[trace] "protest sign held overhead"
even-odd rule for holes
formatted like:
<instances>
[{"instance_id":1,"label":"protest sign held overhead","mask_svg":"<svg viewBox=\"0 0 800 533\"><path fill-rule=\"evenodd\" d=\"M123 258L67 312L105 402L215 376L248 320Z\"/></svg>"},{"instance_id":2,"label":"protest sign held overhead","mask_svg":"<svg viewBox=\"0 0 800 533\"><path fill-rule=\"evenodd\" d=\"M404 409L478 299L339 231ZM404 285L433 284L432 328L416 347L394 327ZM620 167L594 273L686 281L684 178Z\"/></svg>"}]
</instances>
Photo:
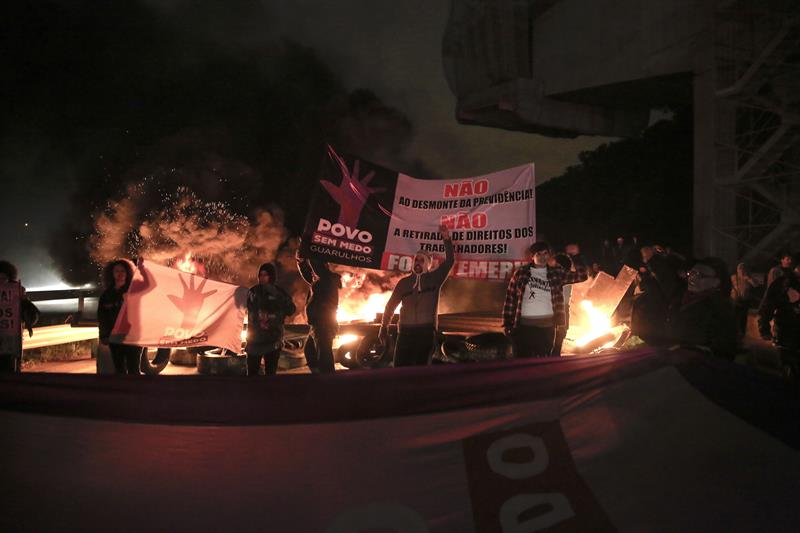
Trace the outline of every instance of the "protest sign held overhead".
<instances>
[{"instance_id":1,"label":"protest sign held overhead","mask_svg":"<svg viewBox=\"0 0 800 533\"><path fill-rule=\"evenodd\" d=\"M411 271L414 253L421 250L428 252L438 261L444 260L444 251L439 226L443 224L451 230L457 260L450 276L467 279L504 280L518 266L528 262L528 248L535 239L535 180L533 163L466 179L422 180L339 153L329 146L327 156L306 224L304 239L310 254L334 263L374 269Z\"/></svg>"},{"instance_id":2,"label":"protest sign held overhead","mask_svg":"<svg viewBox=\"0 0 800 533\"><path fill-rule=\"evenodd\" d=\"M241 348L241 334L245 311L247 292L246 288L215 281L145 261L141 261L136 269L124 302L111 334L111 342L149 347L217 346L238 353Z\"/></svg>"}]
</instances>

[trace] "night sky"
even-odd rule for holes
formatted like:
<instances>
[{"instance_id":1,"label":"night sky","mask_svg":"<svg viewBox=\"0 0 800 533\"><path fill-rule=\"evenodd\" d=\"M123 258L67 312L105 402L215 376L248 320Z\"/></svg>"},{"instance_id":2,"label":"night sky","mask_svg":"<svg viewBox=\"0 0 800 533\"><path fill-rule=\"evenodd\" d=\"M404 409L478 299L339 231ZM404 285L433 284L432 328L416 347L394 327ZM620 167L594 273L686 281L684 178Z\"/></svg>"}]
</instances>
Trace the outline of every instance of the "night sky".
<instances>
[{"instance_id":1,"label":"night sky","mask_svg":"<svg viewBox=\"0 0 800 533\"><path fill-rule=\"evenodd\" d=\"M0 163L1 196L0 255L16 263L27 286L88 280L90 270L75 266L89 261L86 240L75 236L91 228L93 216L113 198L120 198L125 184L150 174L166 179L164 188L187 184L208 201L227 201L235 211L248 215L259 206L275 205L285 210L289 233L298 231L304 214L289 184L296 169L313 167L323 138L337 140L348 149L415 176L428 178L468 176L534 161L539 182L560 174L577 161L578 153L608 141L604 138L552 139L536 135L458 125L453 118L455 103L442 73L441 43L449 1L300 0L291 2L142 1L96 2L52 1L9 3L2 18L3 112ZM199 157L204 160L202 171L181 174L180 169L194 165Z\"/></svg>"}]
</instances>

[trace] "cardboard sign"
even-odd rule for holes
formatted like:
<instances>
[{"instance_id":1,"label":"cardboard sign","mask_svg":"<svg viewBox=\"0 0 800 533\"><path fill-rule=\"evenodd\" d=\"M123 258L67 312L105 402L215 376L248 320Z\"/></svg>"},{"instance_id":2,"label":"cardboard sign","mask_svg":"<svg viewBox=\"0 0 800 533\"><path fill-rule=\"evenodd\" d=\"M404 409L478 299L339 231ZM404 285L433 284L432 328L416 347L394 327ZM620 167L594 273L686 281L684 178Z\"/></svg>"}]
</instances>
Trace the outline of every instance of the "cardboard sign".
<instances>
[{"instance_id":1,"label":"cardboard sign","mask_svg":"<svg viewBox=\"0 0 800 533\"><path fill-rule=\"evenodd\" d=\"M20 297L20 284L17 282L2 282L0 285L0 354L9 354L20 355L22 346L21 310Z\"/></svg>"}]
</instances>

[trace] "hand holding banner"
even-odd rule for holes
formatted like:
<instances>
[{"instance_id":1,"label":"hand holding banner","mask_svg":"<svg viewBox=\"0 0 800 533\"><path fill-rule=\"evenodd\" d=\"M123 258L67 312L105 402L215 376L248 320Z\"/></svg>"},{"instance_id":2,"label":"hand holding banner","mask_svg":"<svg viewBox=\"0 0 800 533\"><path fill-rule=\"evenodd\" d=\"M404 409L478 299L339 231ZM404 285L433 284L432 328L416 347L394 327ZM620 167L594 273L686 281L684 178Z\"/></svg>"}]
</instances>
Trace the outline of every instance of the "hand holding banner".
<instances>
[{"instance_id":1,"label":"hand holding banner","mask_svg":"<svg viewBox=\"0 0 800 533\"><path fill-rule=\"evenodd\" d=\"M148 261L141 261L135 273L110 338L110 342L152 347L216 346L238 353L241 349L241 333L244 319L247 293L246 288L206 279L199 276L155 264Z\"/></svg>"},{"instance_id":2,"label":"hand holding banner","mask_svg":"<svg viewBox=\"0 0 800 533\"><path fill-rule=\"evenodd\" d=\"M338 154L328 146L328 156L307 221L304 235L311 254L329 262L374 269L410 271L415 252L425 250L441 262L444 252L439 225L445 225L452 233L457 261L451 275L457 278L503 280L518 266L528 262L527 249L535 239L535 211L534 166L530 164L468 179L420 180L353 157Z\"/></svg>"}]
</instances>

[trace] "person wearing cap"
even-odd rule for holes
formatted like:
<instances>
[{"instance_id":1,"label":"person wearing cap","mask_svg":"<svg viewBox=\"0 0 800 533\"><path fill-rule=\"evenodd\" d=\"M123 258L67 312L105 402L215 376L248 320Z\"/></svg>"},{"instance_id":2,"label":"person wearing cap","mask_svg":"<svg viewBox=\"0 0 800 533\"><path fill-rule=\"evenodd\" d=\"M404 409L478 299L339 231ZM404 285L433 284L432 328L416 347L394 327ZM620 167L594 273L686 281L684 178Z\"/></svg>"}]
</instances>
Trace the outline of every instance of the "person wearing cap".
<instances>
[{"instance_id":1,"label":"person wearing cap","mask_svg":"<svg viewBox=\"0 0 800 533\"><path fill-rule=\"evenodd\" d=\"M575 261L568 271L558 264L550 265L551 248L547 242L539 241L530 246L531 263L518 268L512 275L507 288L503 311L503 325L505 334L510 337L514 350L515 357L549 357L554 347L556 328L565 328L567 324L563 286L585 281L588 277L585 265Z\"/></svg>"},{"instance_id":2,"label":"person wearing cap","mask_svg":"<svg viewBox=\"0 0 800 533\"><path fill-rule=\"evenodd\" d=\"M265 263L260 266L258 273L258 284L249 289L247 300L248 321L247 328L247 341L246 345L248 376L258 376L262 357L264 359L266 375L276 375L284 334L284 322L287 317L295 313L296 309L291 297L287 292L276 284L277 273L275 265L271 263Z\"/></svg>"},{"instance_id":3,"label":"person wearing cap","mask_svg":"<svg viewBox=\"0 0 800 533\"><path fill-rule=\"evenodd\" d=\"M414 258L412 273L398 281L385 307L379 332L379 339L385 345L388 338L388 326L397 306L402 303L398 325L398 336L395 347L394 360L394 367L405 366L428 365L434 345L437 324L438 306L440 290L454 265L454 249L448 228L442 224L439 229L443 239L445 251L445 259L436 269L432 269L432 257L424 251L417 252Z\"/></svg>"}]
</instances>

